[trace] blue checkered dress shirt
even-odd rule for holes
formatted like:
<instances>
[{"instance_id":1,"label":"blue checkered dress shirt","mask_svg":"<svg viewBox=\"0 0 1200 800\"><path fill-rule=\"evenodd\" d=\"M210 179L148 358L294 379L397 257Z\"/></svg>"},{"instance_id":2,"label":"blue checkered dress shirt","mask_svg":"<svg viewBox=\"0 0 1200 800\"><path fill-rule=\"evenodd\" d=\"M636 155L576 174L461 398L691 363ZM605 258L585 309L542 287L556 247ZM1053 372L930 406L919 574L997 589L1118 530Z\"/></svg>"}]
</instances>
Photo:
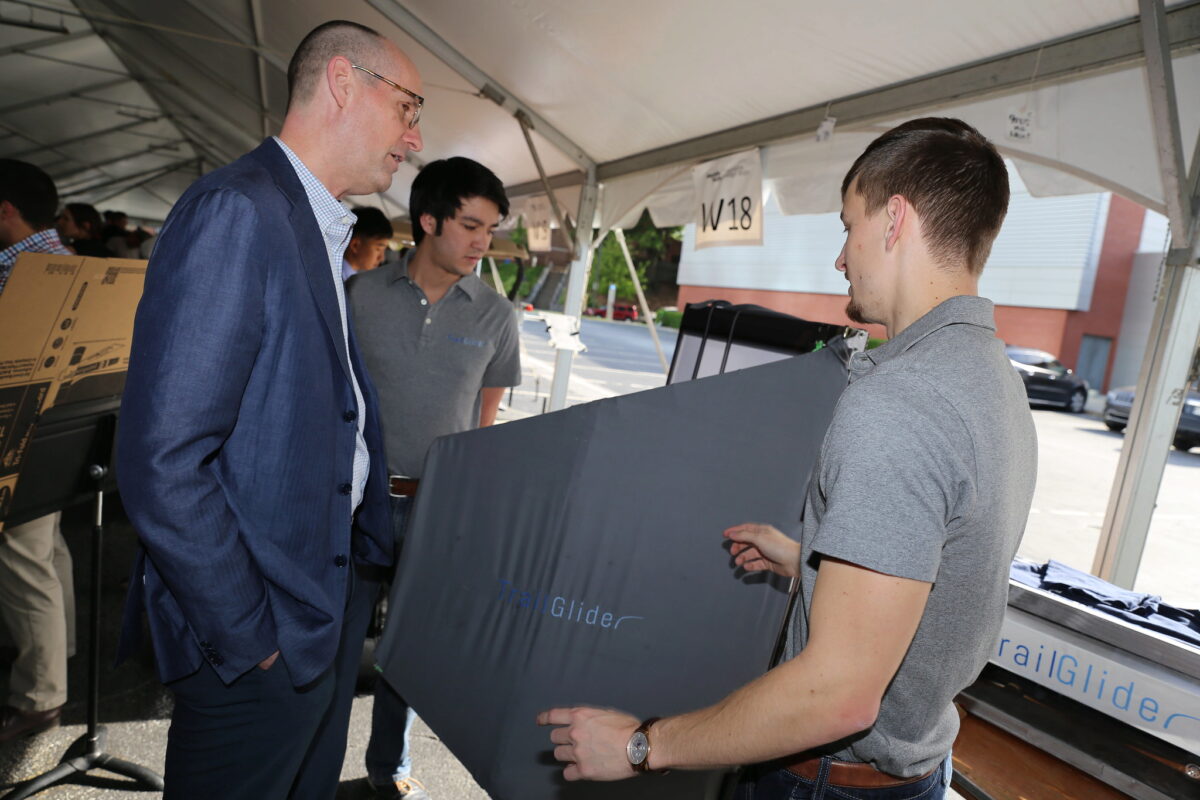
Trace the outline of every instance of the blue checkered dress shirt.
<instances>
[{"instance_id":1,"label":"blue checkered dress shirt","mask_svg":"<svg viewBox=\"0 0 1200 800\"><path fill-rule=\"evenodd\" d=\"M68 255L72 255L71 251L64 247L54 227L37 232L0 252L0 292L3 292L12 269L19 254L23 252L29 252Z\"/></svg>"},{"instance_id":2,"label":"blue checkered dress shirt","mask_svg":"<svg viewBox=\"0 0 1200 800\"><path fill-rule=\"evenodd\" d=\"M343 338L348 364L349 358L345 292L342 279L342 265L344 254L357 217L334 197L282 140L274 136L274 141L278 144L289 160L304 188L325 242L330 266L330 274L339 307ZM366 417L362 393L351 365L352 382L358 411L356 442L353 467L352 494L351 508L356 510L362 499L370 462L363 431Z\"/></svg>"}]
</instances>

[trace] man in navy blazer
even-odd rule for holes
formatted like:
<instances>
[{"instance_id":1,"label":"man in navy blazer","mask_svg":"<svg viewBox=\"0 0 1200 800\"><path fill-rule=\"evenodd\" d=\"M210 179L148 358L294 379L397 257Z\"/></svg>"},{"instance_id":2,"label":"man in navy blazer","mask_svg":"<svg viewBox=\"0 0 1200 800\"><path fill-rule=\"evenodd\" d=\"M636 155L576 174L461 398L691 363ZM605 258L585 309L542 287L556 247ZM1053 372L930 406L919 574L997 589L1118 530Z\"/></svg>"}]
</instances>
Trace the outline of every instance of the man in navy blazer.
<instances>
[{"instance_id":1,"label":"man in navy blazer","mask_svg":"<svg viewBox=\"0 0 1200 800\"><path fill-rule=\"evenodd\" d=\"M346 318L340 268L354 220L339 198L386 190L407 151L419 151L420 77L410 59L369 27L338 21L319 26L301 42L288 68L289 104L282 130L251 153L197 181L177 202L157 239L136 321L119 438L118 472L123 503L142 541L126 608L120 656L135 647L143 608L147 616L160 676L176 696L166 755L167 798L332 798L344 755L350 703L371 603L354 600L377 590L371 571L392 564L393 540L376 398Z\"/></svg>"}]
</instances>

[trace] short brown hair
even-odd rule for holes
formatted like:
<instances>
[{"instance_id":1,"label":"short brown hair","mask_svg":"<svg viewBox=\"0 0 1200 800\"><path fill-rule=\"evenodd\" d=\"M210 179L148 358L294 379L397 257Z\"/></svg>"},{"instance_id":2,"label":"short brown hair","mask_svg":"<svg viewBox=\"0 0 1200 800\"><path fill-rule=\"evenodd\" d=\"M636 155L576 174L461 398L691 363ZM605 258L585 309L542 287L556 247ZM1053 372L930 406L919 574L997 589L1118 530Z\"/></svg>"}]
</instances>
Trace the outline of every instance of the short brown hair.
<instances>
[{"instance_id":1,"label":"short brown hair","mask_svg":"<svg viewBox=\"0 0 1200 800\"><path fill-rule=\"evenodd\" d=\"M958 119L929 117L912 120L893 128L874 140L852 165L842 184L842 198L857 178L856 192L865 199L868 214L876 213L894 194L905 197L920 216L926 240L934 257L947 266L962 261L972 274L980 274L1006 214L1009 197L1008 169L994 146L973 127Z\"/></svg>"},{"instance_id":2,"label":"short brown hair","mask_svg":"<svg viewBox=\"0 0 1200 800\"><path fill-rule=\"evenodd\" d=\"M375 70L377 66L375 55L384 39L376 30L360 24L343 20L334 20L322 24L308 33L297 47L289 63L287 72L288 90L288 107L309 98L324 73L326 66L333 57L342 55L354 64Z\"/></svg>"}]
</instances>

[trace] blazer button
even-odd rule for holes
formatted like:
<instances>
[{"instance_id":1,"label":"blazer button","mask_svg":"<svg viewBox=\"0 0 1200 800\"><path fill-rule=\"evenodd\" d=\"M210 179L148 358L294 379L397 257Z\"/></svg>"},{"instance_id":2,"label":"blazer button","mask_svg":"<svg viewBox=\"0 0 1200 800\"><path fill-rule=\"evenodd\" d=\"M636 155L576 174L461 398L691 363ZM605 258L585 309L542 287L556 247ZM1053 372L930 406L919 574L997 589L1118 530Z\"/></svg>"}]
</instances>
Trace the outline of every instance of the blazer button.
<instances>
[{"instance_id":1,"label":"blazer button","mask_svg":"<svg viewBox=\"0 0 1200 800\"><path fill-rule=\"evenodd\" d=\"M353 422L357 420L358 414L357 410L348 410L344 412L343 417L344 421L349 422Z\"/></svg>"},{"instance_id":2,"label":"blazer button","mask_svg":"<svg viewBox=\"0 0 1200 800\"><path fill-rule=\"evenodd\" d=\"M343 554L339 554L335 556L334 561L335 566L340 567L344 567L347 563L347 557Z\"/></svg>"},{"instance_id":3,"label":"blazer button","mask_svg":"<svg viewBox=\"0 0 1200 800\"><path fill-rule=\"evenodd\" d=\"M349 483L342 483L338 488L339 493L343 495L350 495L352 491L352 485Z\"/></svg>"}]
</instances>

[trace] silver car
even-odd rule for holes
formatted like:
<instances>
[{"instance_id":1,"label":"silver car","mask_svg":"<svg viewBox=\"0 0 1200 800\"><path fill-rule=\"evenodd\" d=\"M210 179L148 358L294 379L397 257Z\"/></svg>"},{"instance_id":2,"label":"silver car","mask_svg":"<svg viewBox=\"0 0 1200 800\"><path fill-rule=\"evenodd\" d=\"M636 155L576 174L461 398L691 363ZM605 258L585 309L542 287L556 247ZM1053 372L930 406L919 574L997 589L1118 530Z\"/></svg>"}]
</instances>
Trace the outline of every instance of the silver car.
<instances>
[{"instance_id":1,"label":"silver car","mask_svg":"<svg viewBox=\"0 0 1200 800\"><path fill-rule=\"evenodd\" d=\"M1174 447L1185 452L1193 447L1200 446L1200 381L1190 386L1173 440ZM1112 390L1107 394L1103 418L1105 425L1112 431L1122 431L1127 426L1135 395L1134 387L1120 387Z\"/></svg>"}]
</instances>

